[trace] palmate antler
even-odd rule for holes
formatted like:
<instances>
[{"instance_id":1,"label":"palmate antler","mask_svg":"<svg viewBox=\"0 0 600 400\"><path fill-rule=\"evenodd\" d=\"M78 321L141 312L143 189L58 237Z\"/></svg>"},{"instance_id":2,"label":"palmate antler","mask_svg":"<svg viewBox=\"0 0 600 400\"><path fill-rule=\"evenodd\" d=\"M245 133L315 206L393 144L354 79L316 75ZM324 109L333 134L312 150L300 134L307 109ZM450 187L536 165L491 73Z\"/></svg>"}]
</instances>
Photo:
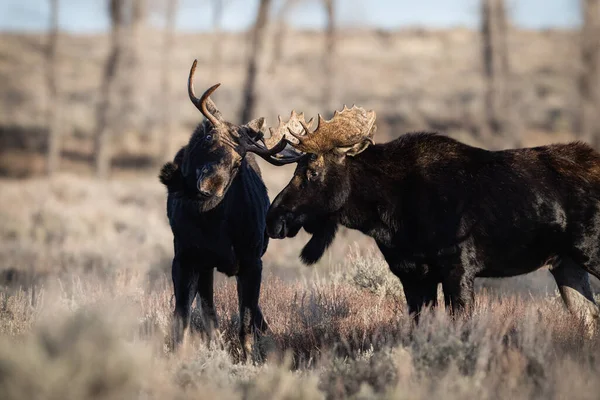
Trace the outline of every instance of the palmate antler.
<instances>
[{"instance_id":1,"label":"palmate antler","mask_svg":"<svg viewBox=\"0 0 600 400\"><path fill-rule=\"evenodd\" d=\"M276 128L268 128L271 134L270 138L261 138L265 148L272 149L281 149L275 154L271 151L267 157L260 155L268 162L275 165L283 165L296 162L308 153L317 154L324 154L332 151L343 156L354 156L365 150L369 145L374 143L373 138L376 128L375 122L376 114L373 110L367 111L360 107L355 106L348 108L344 105L342 111L335 111L331 120L325 120L319 113L318 118L318 124L314 131L310 129L313 119L306 122L303 113L298 114L292 110L289 120L284 123L281 117L278 117L279 123ZM282 143L290 144L288 148L280 147Z\"/></svg>"},{"instance_id":2,"label":"palmate antler","mask_svg":"<svg viewBox=\"0 0 600 400\"><path fill-rule=\"evenodd\" d=\"M290 131L298 135L302 135L304 130L303 126L311 126L313 121L312 117L307 123L305 120L304 113L297 114L295 111L292 111L288 122L284 123L280 115L278 117L279 125L275 128L270 127L269 129L271 136L263 140L268 147L271 147L282 139L285 139L294 143L298 141L294 136L290 135Z\"/></svg>"},{"instance_id":3,"label":"palmate antler","mask_svg":"<svg viewBox=\"0 0 600 400\"><path fill-rule=\"evenodd\" d=\"M261 139L267 149L275 148L280 143L288 143L293 146L298 140L289 132L292 132L296 135L301 135L304 130L304 126L308 127L312 126L313 118L306 122L303 113L298 114L292 110L289 120L284 123L280 115L278 118L279 123L277 127L269 127L271 137ZM271 164L279 166L296 162L305 155L304 153L296 151L293 147L282 148L278 153L267 158L262 157Z\"/></svg>"},{"instance_id":4,"label":"palmate antler","mask_svg":"<svg viewBox=\"0 0 600 400\"><path fill-rule=\"evenodd\" d=\"M290 129L288 133L295 138L298 143L293 143L288 141L294 148L304 153L323 154L332 151L342 154L352 156L356 155L365 150L369 145L374 143L373 138L376 128L375 122L376 118L376 114L374 110L367 111L360 107L355 106L348 108L344 105L343 111L335 111L334 116L329 120L325 120L319 113L317 127L311 133L309 125L300 120L299 122L303 128L304 134L300 134Z\"/></svg>"}]
</instances>

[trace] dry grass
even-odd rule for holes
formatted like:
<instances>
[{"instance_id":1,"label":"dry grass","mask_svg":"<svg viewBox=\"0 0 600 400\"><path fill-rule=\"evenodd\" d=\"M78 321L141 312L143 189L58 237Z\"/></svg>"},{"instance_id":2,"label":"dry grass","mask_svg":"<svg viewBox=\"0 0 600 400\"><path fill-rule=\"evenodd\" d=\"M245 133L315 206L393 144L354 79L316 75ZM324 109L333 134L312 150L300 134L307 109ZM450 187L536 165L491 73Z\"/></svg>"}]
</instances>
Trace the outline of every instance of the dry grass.
<instances>
[{"instance_id":1,"label":"dry grass","mask_svg":"<svg viewBox=\"0 0 600 400\"><path fill-rule=\"evenodd\" d=\"M233 280L218 276L215 291L220 330L212 340L204 340L199 312L193 314L193 331L181 351L174 354L167 347L173 300L169 273L173 239L165 215L165 194L155 177L121 179L103 183L65 174L51 180L0 181L0 391L2 399L165 399L320 399L355 398L597 399L600 388L600 337L586 337L583 328L568 314L545 270L520 279L480 280L475 313L471 319L451 321L442 309L426 311L418 328L410 325L401 288L369 238L343 228L324 258L312 268L302 266L297 257L308 236L272 241L264 258L265 274L260 303L273 331L257 340L253 363L240 363L237 299ZM482 144L470 131L481 117L482 78L477 33L458 29L449 31L347 32L340 36L335 101L377 109L380 125L379 142L411 129L441 128L468 142ZM514 32L510 39L514 60L514 104L528 133L521 138L525 146L569 139L576 108L576 36L571 32ZM43 75L43 37L36 35L2 35L0 54L1 99L0 126L6 128L0 140L6 146L0 158L0 172L15 175L43 171L44 125L48 99L39 89ZM61 47L61 85L65 101L63 171L89 171L92 130L102 63L108 50L106 36L64 37ZM314 93L321 83L319 35L309 32L290 32L282 61L273 74L263 67L259 79L265 89L257 106L270 121L294 108L312 115L323 111ZM182 145L199 119L184 91L175 93L173 99L162 98L156 81L161 53L149 43L160 43L158 32L148 32L141 79L144 103L130 114L138 126L158 127L157 110L168 100L177 111L172 146ZM219 80L225 84L215 100L232 121L241 103L240 90L244 67L243 36L235 34L223 36L223 66ZM181 35L177 36L170 77L174 88L182 88L192 58L200 59L199 86L211 83L209 53L203 50L208 35ZM127 165L137 167L157 152L161 137L149 128L114 135L115 168L122 177ZM294 166L274 168L260 161L271 198L288 182ZM505 147L506 143L484 143L488 147Z\"/></svg>"},{"instance_id":2,"label":"dry grass","mask_svg":"<svg viewBox=\"0 0 600 400\"><path fill-rule=\"evenodd\" d=\"M139 179L101 183L65 175L56 179L0 183L0 390L3 399L42 398L78 399L83 398L222 398L227 399L420 398L596 398L600 390L600 337L589 338L565 309L554 288L547 295L507 294L506 281L491 292L480 290L473 319L450 321L442 308L425 314L418 328L410 325L401 288L370 241L345 230L320 265L310 269L300 266L296 258L305 237L273 242L265 258L265 274L260 303L273 331L258 339L253 363L241 363L237 332L237 302L234 281L219 275L216 284L216 299L220 330L211 342L203 338L199 314L194 312L194 332L176 355L166 347L173 301L169 273L172 239L165 217L163 189L156 183ZM265 174L272 196L285 183L284 176Z\"/></svg>"},{"instance_id":3,"label":"dry grass","mask_svg":"<svg viewBox=\"0 0 600 400\"><path fill-rule=\"evenodd\" d=\"M43 398L263 398L426 398L432 396L450 398L594 398L600 388L598 352L599 337L588 338L556 299L547 298L528 301L514 296L499 302L483 295L479 296L476 312L472 320L451 322L442 310L427 313L418 327L411 329L402 303L392 296L379 295L345 280L324 280L311 283L286 282L269 275L265 280L262 303L273 329L272 334L259 340L260 351L269 358L252 364L238 362L235 289L231 282L220 282L217 291L218 311L220 315L220 336L210 343L193 334L178 355L168 352L165 345L172 300L169 288L147 292L139 282L118 280L108 283L82 279L70 290L47 286L38 291L35 304L31 304L30 289L0 295L2 322L0 326L0 389L6 399Z\"/></svg>"}]
</instances>

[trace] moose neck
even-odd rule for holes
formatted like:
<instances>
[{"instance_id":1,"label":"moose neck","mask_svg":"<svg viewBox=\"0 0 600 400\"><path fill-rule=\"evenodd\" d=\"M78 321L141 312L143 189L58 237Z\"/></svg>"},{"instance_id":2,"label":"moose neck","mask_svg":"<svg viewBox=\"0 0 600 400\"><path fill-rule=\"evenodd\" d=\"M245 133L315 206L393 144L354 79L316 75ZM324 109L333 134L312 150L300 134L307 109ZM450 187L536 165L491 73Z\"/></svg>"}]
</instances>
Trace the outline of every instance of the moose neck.
<instances>
[{"instance_id":1,"label":"moose neck","mask_svg":"<svg viewBox=\"0 0 600 400\"><path fill-rule=\"evenodd\" d=\"M401 200L399 187L396 174L391 174L392 169L399 170L398 160L394 160L395 164L390 162L389 157L384 150L382 145L369 146L365 151L354 157L348 157L346 161L351 189L346 204L340 211L340 223L351 229L356 229L382 243L389 243L397 230L398 212L397 210Z\"/></svg>"}]
</instances>

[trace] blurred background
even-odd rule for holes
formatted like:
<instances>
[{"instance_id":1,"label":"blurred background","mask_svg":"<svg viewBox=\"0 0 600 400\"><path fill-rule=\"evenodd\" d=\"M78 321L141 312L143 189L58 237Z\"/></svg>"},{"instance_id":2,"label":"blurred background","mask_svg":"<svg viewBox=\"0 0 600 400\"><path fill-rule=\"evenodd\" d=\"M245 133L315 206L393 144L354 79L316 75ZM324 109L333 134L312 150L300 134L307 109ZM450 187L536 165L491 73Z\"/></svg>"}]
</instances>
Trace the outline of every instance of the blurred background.
<instances>
[{"instance_id":1,"label":"blurred background","mask_svg":"<svg viewBox=\"0 0 600 400\"><path fill-rule=\"evenodd\" d=\"M281 0L4 0L0 9L1 44L0 49L0 122L1 174L15 178L70 170L106 178L124 172L153 171L183 144L201 117L186 96L187 75L194 57L200 62L196 91L201 92L218 81L223 84L213 97L228 119L239 123L261 115L275 125L278 113L286 117L293 108L311 115L332 113L337 108L355 103L378 111L378 140L386 141L410 130L435 129L491 149L581 137L595 143L600 125L595 120L600 100L598 93L598 1L563 0L429 0L425 1Z\"/></svg>"},{"instance_id":2,"label":"blurred background","mask_svg":"<svg viewBox=\"0 0 600 400\"><path fill-rule=\"evenodd\" d=\"M580 139L600 147L600 0L375 0L371 1L347 0L3 0L0 6L0 215L0 265L7 281L24 274L31 280L45 271L137 268L169 270L173 241L165 216L165 191L156 178L159 169L187 140L202 117L188 99L186 88L189 67L197 57L196 92L201 92L215 83L223 84L212 97L228 121L241 123L262 115L273 125L279 114L286 118L293 109L311 116L331 116L334 110L353 104L376 110L378 129L375 139L382 143L412 130L438 130L471 144L495 149ZM265 258L266 265L298 265L297 254L307 237L301 235L295 240L273 241ZM271 198L288 182L294 167L273 168L260 160ZM346 253L348 243L370 241L357 233L343 231L324 263L333 264Z\"/></svg>"}]
</instances>

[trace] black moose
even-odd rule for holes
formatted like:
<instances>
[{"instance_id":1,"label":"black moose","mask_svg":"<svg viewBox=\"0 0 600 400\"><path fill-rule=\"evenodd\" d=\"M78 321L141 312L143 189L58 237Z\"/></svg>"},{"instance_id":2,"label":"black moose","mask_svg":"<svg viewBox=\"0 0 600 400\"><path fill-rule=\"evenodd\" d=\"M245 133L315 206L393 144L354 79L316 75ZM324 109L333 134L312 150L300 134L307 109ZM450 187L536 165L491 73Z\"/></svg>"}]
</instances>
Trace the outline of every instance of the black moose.
<instances>
[{"instance_id":1,"label":"black moose","mask_svg":"<svg viewBox=\"0 0 600 400\"><path fill-rule=\"evenodd\" d=\"M401 279L410 312L418 323L418 315L424 305L436 305L437 286L441 282L446 303L453 312L469 312L474 300L474 278L479 277L507 277L528 273L548 264L569 311L583 313L587 322L597 321L598 311L590 288L588 272L600 279L600 154L581 142L497 151L492 151L470 146L435 132L408 133L388 143L373 144L376 114L358 107L345 108L327 122L319 115L318 127L312 132L308 123L296 118L304 133L290 130L291 137L283 138L295 149L296 159L288 157L286 162L297 161L297 167L290 182L273 201L267 215L267 232L271 238L294 237L302 227L312 236L300 255L306 264L316 263L333 240L339 225L358 230L375 239L392 272Z\"/></svg>"},{"instance_id":2,"label":"black moose","mask_svg":"<svg viewBox=\"0 0 600 400\"><path fill-rule=\"evenodd\" d=\"M213 299L213 272L215 268L228 276L236 276L238 293L240 320L239 335L246 357L251 348L250 334L257 329L263 332L269 328L258 305L261 284L262 264L261 259L267 248L269 239L265 231L265 219L269 204L269 198L258 166L251 152L267 158L272 154L282 151L286 144L282 139L274 143L274 137L264 140L261 130L265 122L264 118L258 118L240 126L225 121L209 96L216 90L219 84L212 86L198 99L194 93L193 80L197 62L193 61L188 80L188 93L192 102L206 118L194 131L187 144L178 152L173 161L164 164L158 178L167 188L167 214L174 238L174 258L172 264L172 277L176 302L173 321L173 338L175 347L180 343L190 322L190 308L197 294L202 312L212 329L218 324ZM271 149L266 144L274 144Z\"/></svg>"}]
</instances>

